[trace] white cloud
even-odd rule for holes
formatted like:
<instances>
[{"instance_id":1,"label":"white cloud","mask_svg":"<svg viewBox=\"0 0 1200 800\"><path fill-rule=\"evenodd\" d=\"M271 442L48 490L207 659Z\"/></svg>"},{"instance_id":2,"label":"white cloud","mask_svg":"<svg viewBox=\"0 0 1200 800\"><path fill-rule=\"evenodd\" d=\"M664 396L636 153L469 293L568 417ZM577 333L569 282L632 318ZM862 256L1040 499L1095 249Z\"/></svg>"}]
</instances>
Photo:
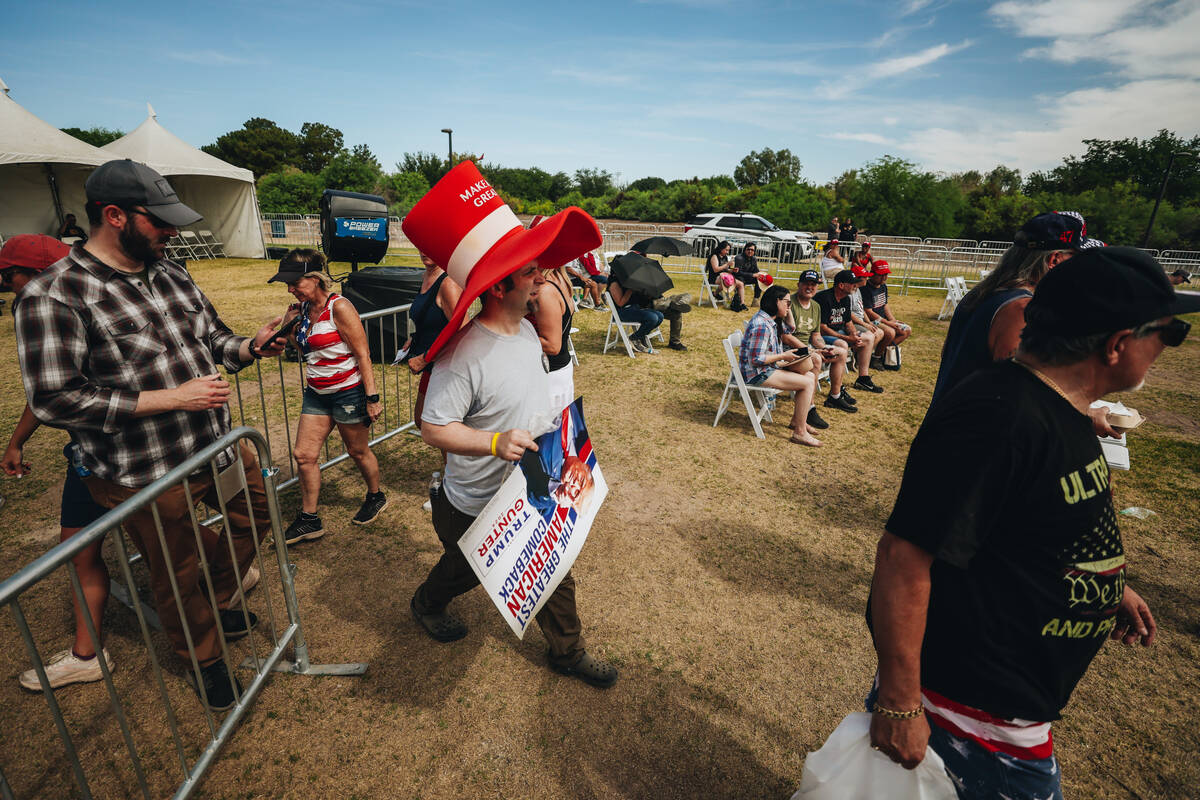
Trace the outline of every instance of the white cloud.
<instances>
[{"instance_id":1,"label":"white cloud","mask_svg":"<svg viewBox=\"0 0 1200 800\"><path fill-rule=\"evenodd\" d=\"M1146 2L1137 0L1008 0L996 4L988 10L991 15L1015 28L1019 35L1030 37L1057 38L1063 37L1080 38L1097 35L1113 30L1121 20L1139 8L1145 9Z\"/></svg>"},{"instance_id":2,"label":"white cloud","mask_svg":"<svg viewBox=\"0 0 1200 800\"><path fill-rule=\"evenodd\" d=\"M862 132L858 133L842 132L822 135L825 138L847 141L856 141L874 144L883 145L891 144L892 141L878 134Z\"/></svg>"},{"instance_id":3,"label":"white cloud","mask_svg":"<svg viewBox=\"0 0 1200 800\"><path fill-rule=\"evenodd\" d=\"M928 65L969 46L972 43L968 40L957 45L939 44L913 54L884 60L869 65L865 71L867 77L874 78L893 77L919 68Z\"/></svg>"},{"instance_id":4,"label":"white cloud","mask_svg":"<svg viewBox=\"0 0 1200 800\"><path fill-rule=\"evenodd\" d=\"M907 0L899 12L903 16L907 16L918 12L932 4L933 0Z\"/></svg>"},{"instance_id":5,"label":"white cloud","mask_svg":"<svg viewBox=\"0 0 1200 800\"><path fill-rule=\"evenodd\" d=\"M1083 151L1082 139L1090 138L1151 137L1160 129L1188 132L1200 129L1200 83L1194 80L1167 78L1132 82L1112 88L1091 88L1040 98L1044 113L1036 125L1028 122L1014 124L1002 118L980 114L976 126L951 129L937 127L915 131L898 144L899 149L929 169L947 171L984 168L1000 163L1028 171L1056 166L1066 154L1077 154Z\"/></svg>"},{"instance_id":6,"label":"white cloud","mask_svg":"<svg viewBox=\"0 0 1200 800\"><path fill-rule=\"evenodd\" d=\"M884 116L881 120L882 123L889 126L893 126L899 123L899 118L894 116Z\"/></svg>"}]
</instances>

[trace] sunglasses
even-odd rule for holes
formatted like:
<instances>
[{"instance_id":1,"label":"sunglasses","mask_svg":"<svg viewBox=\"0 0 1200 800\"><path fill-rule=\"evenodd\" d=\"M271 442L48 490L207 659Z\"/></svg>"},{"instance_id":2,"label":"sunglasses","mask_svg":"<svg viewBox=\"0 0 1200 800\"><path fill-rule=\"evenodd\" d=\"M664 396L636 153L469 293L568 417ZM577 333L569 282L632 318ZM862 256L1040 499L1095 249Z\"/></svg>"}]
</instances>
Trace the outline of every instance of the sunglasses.
<instances>
[{"instance_id":1,"label":"sunglasses","mask_svg":"<svg viewBox=\"0 0 1200 800\"><path fill-rule=\"evenodd\" d=\"M146 217L155 228L164 229L171 229L177 227L148 212L137 208L128 208L125 212Z\"/></svg>"},{"instance_id":2,"label":"sunglasses","mask_svg":"<svg viewBox=\"0 0 1200 800\"><path fill-rule=\"evenodd\" d=\"M1157 333L1165 345L1169 347L1177 347L1181 345L1191 328L1190 324L1177 318L1173 318L1169 322L1143 329L1144 334Z\"/></svg>"}]
</instances>

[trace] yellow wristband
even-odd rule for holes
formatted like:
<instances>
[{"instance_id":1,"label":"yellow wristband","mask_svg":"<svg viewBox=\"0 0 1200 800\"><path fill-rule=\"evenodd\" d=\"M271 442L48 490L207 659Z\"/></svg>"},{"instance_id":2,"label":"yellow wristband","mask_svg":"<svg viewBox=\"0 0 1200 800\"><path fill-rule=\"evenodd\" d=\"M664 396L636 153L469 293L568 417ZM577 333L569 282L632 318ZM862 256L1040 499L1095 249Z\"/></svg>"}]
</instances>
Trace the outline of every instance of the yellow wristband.
<instances>
[{"instance_id":1,"label":"yellow wristband","mask_svg":"<svg viewBox=\"0 0 1200 800\"><path fill-rule=\"evenodd\" d=\"M490 447L490 451L492 456L497 456L496 447L499 438L501 434L499 432L495 432L492 437Z\"/></svg>"}]
</instances>

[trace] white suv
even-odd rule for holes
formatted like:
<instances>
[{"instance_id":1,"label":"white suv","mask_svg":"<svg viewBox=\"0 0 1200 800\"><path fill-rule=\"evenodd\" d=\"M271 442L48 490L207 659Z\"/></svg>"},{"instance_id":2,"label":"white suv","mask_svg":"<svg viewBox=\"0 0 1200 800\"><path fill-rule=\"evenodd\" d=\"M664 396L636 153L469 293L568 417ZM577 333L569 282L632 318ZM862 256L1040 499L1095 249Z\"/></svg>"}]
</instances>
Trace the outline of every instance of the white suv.
<instances>
[{"instance_id":1,"label":"white suv","mask_svg":"<svg viewBox=\"0 0 1200 800\"><path fill-rule=\"evenodd\" d=\"M804 232L785 230L779 228L763 217L745 212L700 214L686 222L681 238L699 248L697 255L706 255L713 239L730 241L738 250L745 242L753 241L757 244L760 256L787 262L810 258L815 253L811 235Z\"/></svg>"}]
</instances>

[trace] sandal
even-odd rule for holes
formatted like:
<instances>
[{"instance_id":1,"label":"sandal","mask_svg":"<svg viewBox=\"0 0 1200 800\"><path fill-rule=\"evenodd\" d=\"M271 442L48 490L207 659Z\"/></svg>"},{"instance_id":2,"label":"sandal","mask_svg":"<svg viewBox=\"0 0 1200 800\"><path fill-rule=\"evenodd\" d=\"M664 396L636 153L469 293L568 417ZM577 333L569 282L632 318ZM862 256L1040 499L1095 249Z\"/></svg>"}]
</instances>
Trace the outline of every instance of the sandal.
<instances>
[{"instance_id":1,"label":"sandal","mask_svg":"<svg viewBox=\"0 0 1200 800\"><path fill-rule=\"evenodd\" d=\"M421 625L431 638L441 643L449 643L464 638L468 632L468 626L461 619L445 610L435 614L422 614L416 609L415 596L410 601L410 609L415 620Z\"/></svg>"},{"instance_id":2,"label":"sandal","mask_svg":"<svg viewBox=\"0 0 1200 800\"><path fill-rule=\"evenodd\" d=\"M599 688L608 688L614 685L618 678L618 670L610 664L599 660L585 652L573 665L562 665L551 661L550 666L554 671L567 676L576 677L592 686Z\"/></svg>"}]
</instances>

